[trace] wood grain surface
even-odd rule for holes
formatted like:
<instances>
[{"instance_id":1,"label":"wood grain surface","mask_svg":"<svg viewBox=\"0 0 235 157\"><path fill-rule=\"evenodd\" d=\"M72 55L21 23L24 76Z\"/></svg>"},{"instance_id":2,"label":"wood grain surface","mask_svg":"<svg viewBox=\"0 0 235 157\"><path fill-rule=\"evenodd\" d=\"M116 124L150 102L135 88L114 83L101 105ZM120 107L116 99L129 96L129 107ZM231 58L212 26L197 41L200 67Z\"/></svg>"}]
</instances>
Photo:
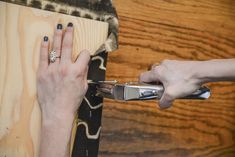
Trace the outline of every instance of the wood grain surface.
<instances>
[{"instance_id":1,"label":"wood grain surface","mask_svg":"<svg viewBox=\"0 0 235 157\"><path fill-rule=\"evenodd\" d=\"M36 72L39 59L39 47L44 35L48 35L52 42L55 28L58 23L62 23L65 28L68 22L73 22L75 30L74 43L74 58L79 54L80 50L87 49L93 53L106 41L108 30L108 25L107 23L59 14L17 5L0 2L0 157L29 157L38 156L38 148L39 144L41 123L40 110L36 97Z\"/></svg>"},{"instance_id":2,"label":"wood grain surface","mask_svg":"<svg viewBox=\"0 0 235 157\"><path fill-rule=\"evenodd\" d=\"M119 50L109 55L106 80L117 80L122 82L129 81L137 81L140 73L147 70L150 65L154 63L158 63L165 59L188 60L204 60L224 58L235 58L235 0L135 0L114 0L119 17L120 27L120 31L119 40L120 46ZM99 156L102 157L235 157L235 83L225 82L208 84L212 91L212 95L210 99L205 101L176 101L171 109L165 110L159 110L156 101L140 102L130 102L126 103L113 101L106 99L104 105L101 139Z\"/></svg>"}]
</instances>

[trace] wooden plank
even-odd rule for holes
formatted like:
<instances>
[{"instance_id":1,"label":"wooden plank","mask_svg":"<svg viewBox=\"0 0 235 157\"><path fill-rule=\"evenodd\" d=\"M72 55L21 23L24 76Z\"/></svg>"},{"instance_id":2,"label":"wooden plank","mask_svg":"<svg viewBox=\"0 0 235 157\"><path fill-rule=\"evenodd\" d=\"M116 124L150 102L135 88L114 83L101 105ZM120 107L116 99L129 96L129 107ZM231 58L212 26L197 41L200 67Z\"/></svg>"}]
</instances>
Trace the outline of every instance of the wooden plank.
<instances>
[{"instance_id":1,"label":"wooden plank","mask_svg":"<svg viewBox=\"0 0 235 157\"><path fill-rule=\"evenodd\" d=\"M51 40L57 23L62 23L65 27L68 22L73 22L75 28L74 47L74 59L82 49L88 49L93 54L105 41L107 39L108 27L107 23L82 18L74 17L67 15L34 9L22 6L0 2L0 20L1 24L0 31L0 94L0 157L15 157L22 156L30 157L37 156L38 152L40 128L40 109L36 99L36 77L35 73L37 69L40 43L44 35L48 35Z\"/></svg>"},{"instance_id":2,"label":"wooden plank","mask_svg":"<svg viewBox=\"0 0 235 157\"><path fill-rule=\"evenodd\" d=\"M165 1L155 0L114 0L119 17L120 27L119 42L120 46L118 52L109 54L106 76L106 80L118 80L122 82L129 81L137 81L140 73L147 70L148 66L154 63L158 63L165 59L192 60L207 60L215 58L235 58L235 1L227 0L209 0L205 1L199 0L169 0ZM173 107L167 110L158 110L156 101L144 102L129 102L127 103L105 100L103 114L103 128L100 142L100 157L179 157L215 157L219 156L226 157L234 157L235 151L235 84L223 82L208 84L212 91L212 97L206 101L176 101Z\"/></svg>"}]
</instances>

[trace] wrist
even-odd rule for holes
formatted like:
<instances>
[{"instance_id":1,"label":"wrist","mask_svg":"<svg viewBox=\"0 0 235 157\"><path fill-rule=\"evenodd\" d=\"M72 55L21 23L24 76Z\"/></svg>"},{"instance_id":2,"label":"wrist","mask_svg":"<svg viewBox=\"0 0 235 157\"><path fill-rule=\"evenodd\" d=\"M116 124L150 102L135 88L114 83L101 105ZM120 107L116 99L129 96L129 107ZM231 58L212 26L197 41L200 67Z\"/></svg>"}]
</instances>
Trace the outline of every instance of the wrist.
<instances>
[{"instance_id":1,"label":"wrist","mask_svg":"<svg viewBox=\"0 0 235 157\"><path fill-rule=\"evenodd\" d=\"M209 82L208 73L209 73L207 69L208 69L208 65L207 61L196 61L192 69L192 71L194 75L193 75L195 80L196 80L198 84L203 84Z\"/></svg>"},{"instance_id":2,"label":"wrist","mask_svg":"<svg viewBox=\"0 0 235 157\"><path fill-rule=\"evenodd\" d=\"M195 68L196 70L196 76L200 81L201 79L201 83L215 82L218 81L225 81L234 80L235 76L235 72L234 74L235 68L235 60L233 59L213 59L215 60L211 60L198 62L200 64Z\"/></svg>"},{"instance_id":3,"label":"wrist","mask_svg":"<svg viewBox=\"0 0 235 157\"><path fill-rule=\"evenodd\" d=\"M51 156L68 156L69 152L69 147L71 136L73 125L74 117L69 114L68 116L63 115L62 117L54 117L56 116L48 117L42 117L41 137L40 154L42 157L47 155L44 154L57 154L55 155L48 155Z\"/></svg>"},{"instance_id":4,"label":"wrist","mask_svg":"<svg viewBox=\"0 0 235 157\"><path fill-rule=\"evenodd\" d=\"M184 73L188 74L187 80L194 84L200 85L204 83L205 83L204 75L203 70L202 72L204 62L202 61L187 61L185 65L185 67L190 67L186 69L189 69Z\"/></svg>"},{"instance_id":5,"label":"wrist","mask_svg":"<svg viewBox=\"0 0 235 157\"><path fill-rule=\"evenodd\" d=\"M55 118L45 118L43 119L42 117L42 128L57 128L68 127L72 127L74 119L74 117L66 117L64 118L59 118L61 119Z\"/></svg>"},{"instance_id":6,"label":"wrist","mask_svg":"<svg viewBox=\"0 0 235 157\"><path fill-rule=\"evenodd\" d=\"M58 111L50 112L46 112L42 111L42 126L50 126L59 125L72 124L75 117L76 112L61 111L57 110Z\"/></svg>"}]
</instances>

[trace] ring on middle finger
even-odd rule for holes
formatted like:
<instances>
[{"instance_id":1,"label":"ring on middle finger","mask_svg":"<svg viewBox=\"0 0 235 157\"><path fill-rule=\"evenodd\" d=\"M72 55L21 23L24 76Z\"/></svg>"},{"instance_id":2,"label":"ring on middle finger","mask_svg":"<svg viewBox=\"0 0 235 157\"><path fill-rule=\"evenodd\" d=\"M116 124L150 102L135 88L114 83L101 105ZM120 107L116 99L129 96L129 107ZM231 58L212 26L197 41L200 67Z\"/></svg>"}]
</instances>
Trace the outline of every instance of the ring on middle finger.
<instances>
[{"instance_id":1,"label":"ring on middle finger","mask_svg":"<svg viewBox=\"0 0 235 157\"><path fill-rule=\"evenodd\" d=\"M50 63L54 63L55 62L57 58L62 58L59 56L57 56L57 54L55 50L52 50L49 55L49 57Z\"/></svg>"}]
</instances>

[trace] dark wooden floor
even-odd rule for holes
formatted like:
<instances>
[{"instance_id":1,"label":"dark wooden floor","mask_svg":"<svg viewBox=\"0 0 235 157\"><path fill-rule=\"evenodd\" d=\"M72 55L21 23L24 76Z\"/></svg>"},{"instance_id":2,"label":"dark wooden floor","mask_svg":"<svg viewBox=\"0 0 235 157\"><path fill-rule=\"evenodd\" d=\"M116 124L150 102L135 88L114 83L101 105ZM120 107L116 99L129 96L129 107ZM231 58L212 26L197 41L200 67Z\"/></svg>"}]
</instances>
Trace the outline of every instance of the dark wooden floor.
<instances>
[{"instance_id":1,"label":"dark wooden floor","mask_svg":"<svg viewBox=\"0 0 235 157\"><path fill-rule=\"evenodd\" d=\"M207 60L215 58L235 58L235 0L123 0L114 0L119 15L120 29L119 41L120 47L118 51L114 52L109 55L107 72L107 80L118 80L122 82L129 81L137 81L140 73L147 70L150 64L160 62L165 59L190 60ZM100 157L210 157L235 157L235 83L213 83L208 85L212 91L212 97L206 101L176 101L171 109L167 110L158 110L156 101L123 103L105 100L103 114L103 127L100 144Z\"/></svg>"}]
</instances>

